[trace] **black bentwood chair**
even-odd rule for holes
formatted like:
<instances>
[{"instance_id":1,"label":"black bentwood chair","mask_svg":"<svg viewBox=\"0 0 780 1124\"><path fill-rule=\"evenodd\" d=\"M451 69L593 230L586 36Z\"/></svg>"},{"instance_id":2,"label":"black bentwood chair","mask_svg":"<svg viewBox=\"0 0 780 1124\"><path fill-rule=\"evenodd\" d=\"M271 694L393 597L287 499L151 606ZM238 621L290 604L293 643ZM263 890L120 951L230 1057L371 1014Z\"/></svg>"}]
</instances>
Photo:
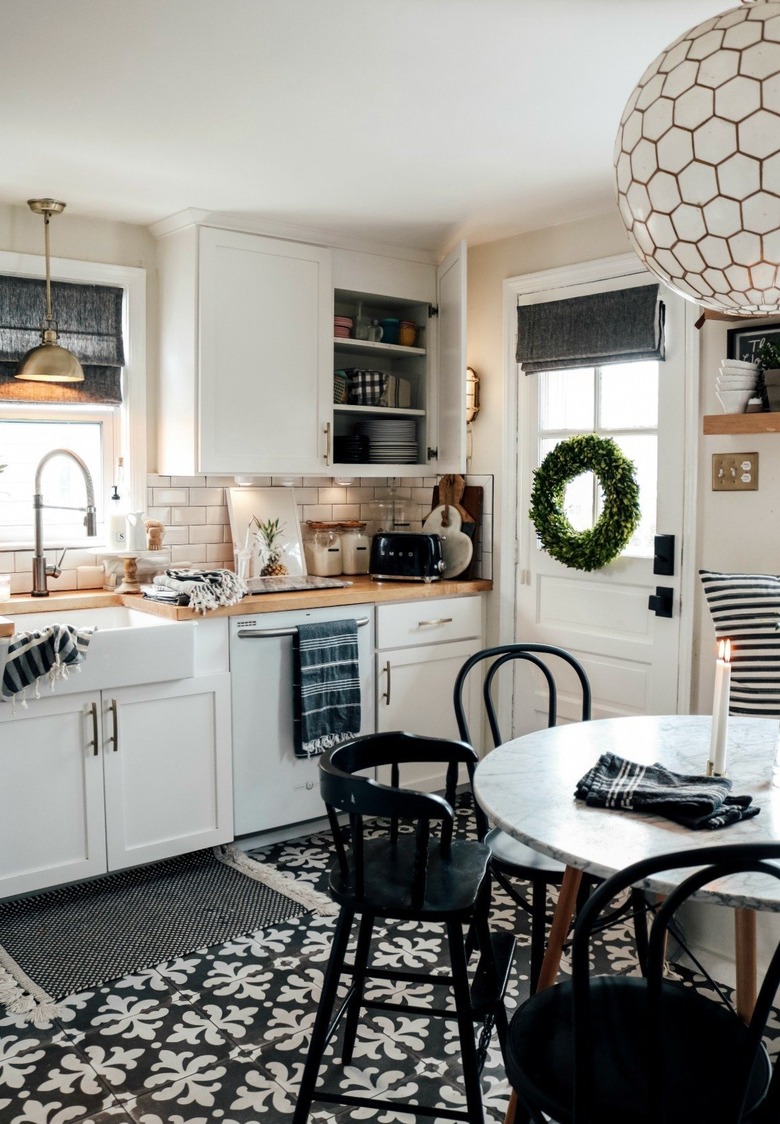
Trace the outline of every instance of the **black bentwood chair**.
<instances>
[{"instance_id":1,"label":"black bentwood chair","mask_svg":"<svg viewBox=\"0 0 780 1124\"><path fill-rule=\"evenodd\" d=\"M591 687L585 670L576 658L562 648L534 643L514 643L478 651L465 662L457 677L454 690L454 708L460 736L468 744L474 744L465 714L464 697L469 674L480 665L485 674L483 689L484 704L494 747L503 742L498 722L493 694L497 672L508 665L512 668L521 661L538 669L546 682L548 707L548 728L557 725L558 688L551 664L558 670L562 664L569 666L576 674L581 700L579 709L581 721L588 721L591 716ZM564 871L564 865L518 841L496 826L487 832L483 839L490 847L493 876L511 898L522 908L531 914L531 943L530 988L535 991L544 956L547 920L547 891L549 886L560 886ZM513 880L520 880L531 884L531 899L530 904ZM583 879L581 901L592 883L587 879Z\"/></svg>"},{"instance_id":2,"label":"black bentwood chair","mask_svg":"<svg viewBox=\"0 0 780 1124\"><path fill-rule=\"evenodd\" d=\"M293 1120L294 1124L305 1124L313 1101L370 1108L483 1124L480 1075L494 1024L503 1050L507 1023L503 1002L514 944L511 933L491 934L487 926L490 903L489 848L477 840L453 839L454 807L459 765L465 765L470 780L478 759L474 750L463 743L400 733L364 736L327 751L320 760L320 786L333 833L336 856L330 872L330 895L341 905ZM346 1015L341 1064L351 1064L361 1008L451 1019L458 1024L466 1103L465 1111L351 1095L316 1084L327 1044L342 1015ZM440 922L446 930L451 974L432 974L371 965L371 939L376 920ZM451 987L455 1006L447 1009L371 999L363 993L367 978ZM399 788L399 763L447 762L445 796ZM354 916L361 918L353 962L344 961ZM391 782L389 786L357 773L391 765ZM351 976L351 986L333 1019L332 1012L341 975ZM470 980L468 966L469 950L480 952L476 968ZM337 816L349 815L348 840ZM483 1025L478 1046L475 1040L475 1021ZM393 937L382 934L383 946ZM409 940L407 925L400 936Z\"/></svg>"},{"instance_id":3,"label":"black bentwood chair","mask_svg":"<svg viewBox=\"0 0 780 1124\"><path fill-rule=\"evenodd\" d=\"M575 923L571 978L535 994L521 1006L511 1021L506 1057L508 1078L517 1095L516 1122L540 1124L549 1117L560 1124L731 1124L776 1124L780 1118L780 1067L772 1066L762 1040L780 982L780 943L768 967L748 1026L722 1001L707 997L683 982L665 977L666 934L679 906L703 886L737 872L760 872L768 878L780 880L780 842L761 844L735 844L676 852L639 861L600 884L583 907ZM654 917L650 934L646 978L592 973L592 937L598 916L618 893L667 871L679 871L691 870L667 895Z\"/></svg>"}]
</instances>

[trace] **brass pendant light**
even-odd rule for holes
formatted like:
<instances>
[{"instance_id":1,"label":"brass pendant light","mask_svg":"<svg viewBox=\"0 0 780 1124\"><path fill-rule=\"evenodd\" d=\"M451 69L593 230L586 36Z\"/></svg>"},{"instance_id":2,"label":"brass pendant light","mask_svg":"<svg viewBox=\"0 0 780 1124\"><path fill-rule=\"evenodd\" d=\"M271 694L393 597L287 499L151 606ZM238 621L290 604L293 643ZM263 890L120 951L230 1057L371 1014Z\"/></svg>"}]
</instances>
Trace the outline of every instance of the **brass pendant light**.
<instances>
[{"instance_id":1,"label":"brass pendant light","mask_svg":"<svg viewBox=\"0 0 780 1124\"><path fill-rule=\"evenodd\" d=\"M49 223L51 214L61 214L66 204L50 199L28 200L28 205L33 212L44 215L46 278L46 308L41 330L41 344L31 349L23 356L15 377L22 380L52 382L84 382L84 374L81 364L73 354L59 344L56 323L52 316L49 238Z\"/></svg>"}]
</instances>

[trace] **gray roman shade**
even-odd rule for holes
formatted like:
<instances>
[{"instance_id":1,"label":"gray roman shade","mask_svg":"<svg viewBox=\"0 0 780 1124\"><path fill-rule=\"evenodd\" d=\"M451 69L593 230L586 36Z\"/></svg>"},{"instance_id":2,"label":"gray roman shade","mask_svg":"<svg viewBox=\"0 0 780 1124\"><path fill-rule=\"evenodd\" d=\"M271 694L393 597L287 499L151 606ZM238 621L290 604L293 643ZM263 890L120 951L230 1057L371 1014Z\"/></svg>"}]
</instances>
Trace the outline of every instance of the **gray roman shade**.
<instances>
[{"instance_id":1,"label":"gray roman shade","mask_svg":"<svg viewBox=\"0 0 780 1124\"><path fill-rule=\"evenodd\" d=\"M664 305L659 299L659 285L649 285L569 299L518 307L517 359L526 374L549 370L594 366L651 359L664 360Z\"/></svg>"},{"instance_id":2,"label":"gray roman shade","mask_svg":"<svg viewBox=\"0 0 780 1124\"><path fill-rule=\"evenodd\" d=\"M17 380L14 376L21 356L41 343L40 328L45 312L45 281L17 276L0 276L0 401L119 404L122 400L121 375L124 359L122 332L123 289L118 287L60 282L52 282L52 307L61 345L74 353L84 367L85 379L83 383L46 383Z\"/></svg>"}]
</instances>

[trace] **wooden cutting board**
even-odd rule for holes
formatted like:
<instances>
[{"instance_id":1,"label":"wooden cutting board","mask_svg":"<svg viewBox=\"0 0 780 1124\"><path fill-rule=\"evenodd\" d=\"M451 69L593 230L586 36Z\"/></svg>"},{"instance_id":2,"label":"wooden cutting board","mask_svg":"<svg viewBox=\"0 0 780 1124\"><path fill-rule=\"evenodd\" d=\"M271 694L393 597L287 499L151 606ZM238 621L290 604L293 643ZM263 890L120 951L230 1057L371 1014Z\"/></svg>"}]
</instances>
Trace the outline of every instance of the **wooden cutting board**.
<instances>
[{"instance_id":1,"label":"wooden cutting board","mask_svg":"<svg viewBox=\"0 0 780 1124\"><path fill-rule=\"evenodd\" d=\"M461 531L468 534L472 537L476 548L478 538L478 531L481 525L483 501L483 488L478 486L470 486L466 485L460 504L472 517L475 524L462 523ZM473 579L476 574L478 558L475 550L470 563L466 570L454 580L466 580ZM432 510L444 502L440 497L438 484L432 490Z\"/></svg>"}]
</instances>

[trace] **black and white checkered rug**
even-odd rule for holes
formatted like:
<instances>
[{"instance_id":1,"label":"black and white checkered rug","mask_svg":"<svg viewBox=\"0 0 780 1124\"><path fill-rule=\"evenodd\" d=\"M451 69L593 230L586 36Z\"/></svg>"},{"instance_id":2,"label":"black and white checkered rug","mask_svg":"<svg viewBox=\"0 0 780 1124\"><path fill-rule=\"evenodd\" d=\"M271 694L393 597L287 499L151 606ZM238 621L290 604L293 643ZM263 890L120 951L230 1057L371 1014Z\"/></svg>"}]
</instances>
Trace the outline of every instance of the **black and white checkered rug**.
<instances>
[{"instance_id":1,"label":"black and white checkered rug","mask_svg":"<svg viewBox=\"0 0 780 1124\"><path fill-rule=\"evenodd\" d=\"M0 903L0 1001L12 1012L38 1017L61 998L151 966L300 916L314 907L325 913L333 912L332 902L280 875L276 869L254 861L235 848L200 851L19 900Z\"/></svg>"}]
</instances>

